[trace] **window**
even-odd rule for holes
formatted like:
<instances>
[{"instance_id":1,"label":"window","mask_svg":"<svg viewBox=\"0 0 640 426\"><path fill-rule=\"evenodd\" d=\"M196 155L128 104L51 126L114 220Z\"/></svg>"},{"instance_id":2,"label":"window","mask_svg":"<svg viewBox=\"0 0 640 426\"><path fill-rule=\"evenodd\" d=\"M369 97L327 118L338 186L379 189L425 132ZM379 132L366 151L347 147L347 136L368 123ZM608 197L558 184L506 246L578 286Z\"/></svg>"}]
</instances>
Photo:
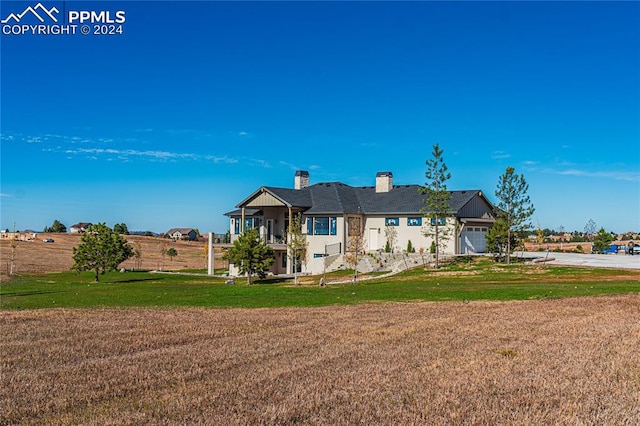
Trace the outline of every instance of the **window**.
<instances>
[{"instance_id":1,"label":"window","mask_svg":"<svg viewBox=\"0 0 640 426\"><path fill-rule=\"evenodd\" d=\"M307 235L337 235L337 217L308 217L307 220Z\"/></svg>"},{"instance_id":2,"label":"window","mask_svg":"<svg viewBox=\"0 0 640 426\"><path fill-rule=\"evenodd\" d=\"M438 225L446 225L446 218L439 218L438 221ZM436 225L436 220L435 218L431 218L431 225L434 226Z\"/></svg>"},{"instance_id":3,"label":"window","mask_svg":"<svg viewBox=\"0 0 640 426\"><path fill-rule=\"evenodd\" d=\"M422 226L422 217L408 217L407 220L407 225L410 226Z\"/></svg>"},{"instance_id":4,"label":"window","mask_svg":"<svg viewBox=\"0 0 640 426\"><path fill-rule=\"evenodd\" d=\"M314 235L329 235L329 218L327 217L314 217L313 223L314 229Z\"/></svg>"},{"instance_id":5,"label":"window","mask_svg":"<svg viewBox=\"0 0 640 426\"><path fill-rule=\"evenodd\" d=\"M240 224L241 220L239 219L232 219L232 220L234 223L234 234L240 234Z\"/></svg>"},{"instance_id":6,"label":"window","mask_svg":"<svg viewBox=\"0 0 640 426\"><path fill-rule=\"evenodd\" d=\"M245 218L244 226L244 230L246 231L253 228L253 218Z\"/></svg>"},{"instance_id":7,"label":"window","mask_svg":"<svg viewBox=\"0 0 640 426\"><path fill-rule=\"evenodd\" d=\"M385 218L385 225L388 226L399 226L399 218L397 217L391 217L389 218Z\"/></svg>"}]
</instances>

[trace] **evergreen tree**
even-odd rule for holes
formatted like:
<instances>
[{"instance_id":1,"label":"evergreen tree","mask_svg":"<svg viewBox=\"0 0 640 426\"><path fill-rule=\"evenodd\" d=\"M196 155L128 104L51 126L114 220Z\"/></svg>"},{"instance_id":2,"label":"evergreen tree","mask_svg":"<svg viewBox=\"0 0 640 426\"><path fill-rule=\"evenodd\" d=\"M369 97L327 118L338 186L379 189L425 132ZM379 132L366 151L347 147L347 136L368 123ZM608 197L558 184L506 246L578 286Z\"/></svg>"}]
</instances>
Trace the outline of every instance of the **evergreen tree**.
<instances>
[{"instance_id":1,"label":"evergreen tree","mask_svg":"<svg viewBox=\"0 0 640 426\"><path fill-rule=\"evenodd\" d=\"M114 226L113 231L118 234L127 235L129 234L129 232L126 224L124 223L116 223Z\"/></svg>"},{"instance_id":2,"label":"evergreen tree","mask_svg":"<svg viewBox=\"0 0 640 426\"><path fill-rule=\"evenodd\" d=\"M59 221L55 219L51 227L46 227L44 228L44 232L51 233L64 233L68 232L66 226Z\"/></svg>"},{"instance_id":3,"label":"evergreen tree","mask_svg":"<svg viewBox=\"0 0 640 426\"><path fill-rule=\"evenodd\" d=\"M425 235L434 237L435 247L435 268L439 268L439 253L449 236L446 230L446 218L451 215L450 200L451 202L451 194L447 189L446 183L451 176L442 156L443 150L440 149L438 144L434 144L432 154L433 158L426 161L427 170L425 174L427 181L424 188L420 188L420 192L427 195L424 201L425 204L422 211L425 216L430 219L434 232L426 231ZM444 225L445 229L439 229Z\"/></svg>"},{"instance_id":4,"label":"evergreen tree","mask_svg":"<svg viewBox=\"0 0 640 426\"><path fill-rule=\"evenodd\" d=\"M172 247L168 249L166 253L170 258L171 261L174 260L172 259L178 255L178 251L174 248Z\"/></svg>"},{"instance_id":5,"label":"evergreen tree","mask_svg":"<svg viewBox=\"0 0 640 426\"><path fill-rule=\"evenodd\" d=\"M595 236L593 243L592 251L598 253L603 253L604 250L608 249L610 245L613 240L612 235L603 228L601 228Z\"/></svg>"},{"instance_id":6,"label":"evergreen tree","mask_svg":"<svg viewBox=\"0 0 640 426\"><path fill-rule=\"evenodd\" d=\"M253 228L246 231L235 240L232 247L225 254L224 258L237 266L241 274L247 273L247 284L250 285L252 275L256 274L261 278L265 277L266 273L274 262L274 254L273 249L269 246L259 237L257 229Z\"/></svg>"},{"instance_id":7,"label":"evergreen tree","mask_svg":"<svg viewBox=\"0 0 640 426\"><path fill-rule=\"evenodd\" d=\"M507 224L504 218L498 218L485 236L487 243L487 250L498 255L498 259L506 255L510 247L515 247L517 243L517 239L515 234L509 234ZM507 238L511 240L508 242Z\"/></svg>"},{"instance_id":8,"label":"evergreen tree","mask_svg":"<svg viewBox=\"0 0 640 426\"><path fill-rule=\"evenodd\" d=\"M406 252L409 254L409 253L413 253L415 252L415 248L414 250L411 240L408 240Z\"/></svg>"},{"instance_id":9,"label":"evergreen tree","mask_svg":"<svg viewBox=\"0 0 640 426\"><path fill-rule=\"evenodd\" d=\"M503 219L506 226L506 244L507 242L506 255L507 263L510 263L512 249L516 247L512 242L512 233L522 233L531 228L529 220L535 210L527 194L528 186L523 175L516 174L514 167L508 166L504 174L499 178L499 182L495 193L498 200L498 204L497 217Z\"/></svg>"},{"instance_id":10,"label":"evergreen tree","mask_svg":"<svg viewBox=\"0 0 640 426\"><path fill-rule=\"evenodd\" d=\"M122 224L115 224L113 229L116 233L124 235L128 235L129 233L127 225L124 223L120 223Z\"/></svg>"},{"instance_id":11,"label":"evergreen tree","mask_svg":"<svg viewBox=\"0 0 640 426\"><path fill-rule=\"evenodd\" d=\"M74 264L71 268L78 271L86 271L90 270L95 272L95 280L99 282L99 273L103 274L107 271L116 270L120 264L134 255L133 249L122 236L114 232L103 223L91 225L82 235L80 244L73 248L73 256Z\"/></svg>"}]
</instances>

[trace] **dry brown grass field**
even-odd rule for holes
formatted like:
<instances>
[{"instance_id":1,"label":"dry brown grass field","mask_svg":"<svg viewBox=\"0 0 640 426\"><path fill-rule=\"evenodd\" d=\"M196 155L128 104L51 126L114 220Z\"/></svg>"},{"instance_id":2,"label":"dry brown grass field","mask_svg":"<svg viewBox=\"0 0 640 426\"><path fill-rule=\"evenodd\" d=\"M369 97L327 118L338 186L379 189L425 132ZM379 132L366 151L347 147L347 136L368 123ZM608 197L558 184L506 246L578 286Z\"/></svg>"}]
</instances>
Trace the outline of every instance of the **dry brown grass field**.
<instances>
[{"instance_id":1,"label":"dry brown grass field","mask_svg":"<svg viewBox=\"0 0 640 426\"><path fill-rule=\"evenodd\" d=\"M39 273L63 271L69 270L73 264L72 249L80 243L81 236L77 234L49 234L43 233L38 235L36 239L29 241L18 241L16 249L15 272L19 274L26 273ZM200 269L207 267L204 249L206 243L200 242L176 241L156 237L136 236L129 235L125 238L133 244L140 244L142 253L141 269L162 269L167 270ZM0 258L3 262L0 266L0 272L3 277L7 276L12 249L10 240L0 240ZM172 260L167 256L161 256L161 248L175 247L179 255ZM132 258L120 265L125 268L132 269L137 267L136 260ZM43 243L44 238L53 238L55 243ZM216 267L222 266L222 261L218 261Z\"/></svg>"},{"instance_id":2,"label":"dry brown grass field","mask_svg":"<svg viewBox=\"0 0 640 426\"><path fill-rule=\"evenodd\" d=\"M0 370L0 424L92 424L96 425L171 424L403 424L634 425L640 423L640 295L509 302L381 304L299 309L126 309L1 311Z\"/></svg>"}]
</instances>

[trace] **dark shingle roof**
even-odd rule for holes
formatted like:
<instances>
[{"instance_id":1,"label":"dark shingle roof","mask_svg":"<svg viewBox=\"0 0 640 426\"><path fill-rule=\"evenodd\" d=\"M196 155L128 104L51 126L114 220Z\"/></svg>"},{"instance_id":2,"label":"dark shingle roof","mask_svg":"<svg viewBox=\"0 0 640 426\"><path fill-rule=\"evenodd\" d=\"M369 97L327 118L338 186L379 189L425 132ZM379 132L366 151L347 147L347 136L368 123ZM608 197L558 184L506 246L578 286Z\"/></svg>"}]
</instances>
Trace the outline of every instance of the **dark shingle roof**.
<instances>
[{"instance_id":1,"label":"dark shingle roof","mask_svg":"<svg viewBox=\"0 0 640 426\"><path fill-rule=\"evenodd\" d=\"M264 189L291 207L302 208L306 214L339 214L352 213L375 214L421 214L426 196L419 191L422 187L418 185L395 185L389 192L376 192L376 187L354 187L338 182L328 182L315 184L298 190L294 189L273 187L264 187ZM478 190L468 190L464 191L451 191L451 212L457 214L472 198L482 193ZM239 207L261 191L261 188L237 206ZM249 215L254 214L258 210L246 209L244 214ZM239 215L241 211L237 210L225 214L228 216Z\"/></svg>"}]
</instances>

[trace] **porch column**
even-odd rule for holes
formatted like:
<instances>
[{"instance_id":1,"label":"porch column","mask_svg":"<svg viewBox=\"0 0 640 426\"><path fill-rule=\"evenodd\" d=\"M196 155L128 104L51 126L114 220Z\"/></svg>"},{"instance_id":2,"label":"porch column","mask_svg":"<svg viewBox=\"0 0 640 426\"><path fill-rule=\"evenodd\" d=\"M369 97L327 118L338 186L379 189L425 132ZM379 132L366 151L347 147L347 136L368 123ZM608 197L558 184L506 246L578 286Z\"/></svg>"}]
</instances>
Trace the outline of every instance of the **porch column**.
<instances>
[{"instance_id":1,"label":"porch column","mask_svg":"<svg viewBox=\"0 0 640 426\"><path fill-rule=\"evenodd\" d=\"M241 221L240 230L241 234L244 233L245 219L245 209L243 206L241 209Z\"/></svg>"},{"instance_id":2,"label":"porch column","mask_svg":"<svg viewBox=\"0 0 640 426\"><path fill-rule=\"evenodd\" d=\"M291 274L294 273L293 267L292 264L295 263L291 261L290 253L290 249L288 245L287 246L286 250L287 262L287 274ZM286 237L288 242L290 239L290 231L292 224L292 211L291 207L288 207L289 223L289 229L287 229L287 233Z\"/></svg>"}]
</instances>

